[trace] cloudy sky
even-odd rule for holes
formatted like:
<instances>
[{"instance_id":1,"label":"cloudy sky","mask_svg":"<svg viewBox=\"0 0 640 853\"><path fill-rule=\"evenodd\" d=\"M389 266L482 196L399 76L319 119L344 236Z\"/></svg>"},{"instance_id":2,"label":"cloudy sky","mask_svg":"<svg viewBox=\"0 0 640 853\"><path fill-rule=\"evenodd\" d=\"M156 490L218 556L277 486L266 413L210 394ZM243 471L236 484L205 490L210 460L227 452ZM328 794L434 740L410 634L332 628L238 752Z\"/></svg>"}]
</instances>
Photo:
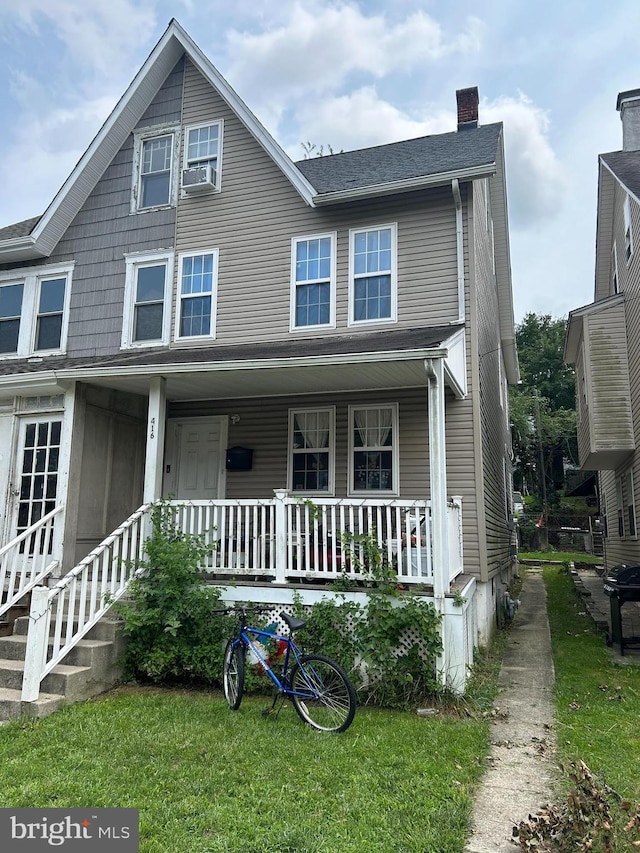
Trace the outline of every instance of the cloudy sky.
<instances>
[{"instance_id":1,"label":"cloudy sky","mask_svg":"<svg viewBox=\"0 0 640 853\"><path fill-rule=\"evenodd\" d=\"M621 149L621 125L615 107L618 91L640 87L637 35L640 30L639 0L592 3L574 0L383 0L26 0L0 0L0 227L43 212L173 17L184 27L293 159L304 156L302 142L345 150L455 129L455 89L475 85L480 88L480 123L504 122L516 322L530 311L563 317L572 309L592 301L598 153Z\"/></svg>"}]
</instances>

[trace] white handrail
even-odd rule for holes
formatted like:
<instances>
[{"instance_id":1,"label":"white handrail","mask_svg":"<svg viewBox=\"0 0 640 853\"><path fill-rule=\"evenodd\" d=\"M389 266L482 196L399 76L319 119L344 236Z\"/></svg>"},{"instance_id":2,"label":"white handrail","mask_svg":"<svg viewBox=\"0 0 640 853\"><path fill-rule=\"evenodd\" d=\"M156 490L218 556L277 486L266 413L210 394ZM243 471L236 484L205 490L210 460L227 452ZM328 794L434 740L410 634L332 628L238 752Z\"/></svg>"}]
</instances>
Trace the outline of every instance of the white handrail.
<instances>
[{"instance_id":1,"label":"white handrail","mask_svg":"<svg viewBox=\"0 0 640 853\"><path fill-rule=\"evenodd\" d=\"M60 504L0 549L0 617L55 570L60 562L51 558L54 518L64 510L64 504Z\"/></svg>"}]
</instances>

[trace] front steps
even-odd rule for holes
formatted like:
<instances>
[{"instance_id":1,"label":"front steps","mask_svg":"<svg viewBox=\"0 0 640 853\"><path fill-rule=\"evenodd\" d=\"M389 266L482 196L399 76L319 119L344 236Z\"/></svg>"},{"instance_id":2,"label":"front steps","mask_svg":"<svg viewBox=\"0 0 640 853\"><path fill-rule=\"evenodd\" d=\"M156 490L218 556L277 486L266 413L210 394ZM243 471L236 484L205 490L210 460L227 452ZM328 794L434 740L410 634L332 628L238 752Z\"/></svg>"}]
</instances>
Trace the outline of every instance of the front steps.
<instances>
[{"instance_id":1,"label":"front steps","mask_svg":"<svg viewBox=\"0 0 640 853\"><path fill-rule=\"evenodd\" d=\"M110 689L121 678L122 668L119 659L124 647L119 622L106 616L71 650L62 663L55 667L42 681L40 696L34 703L21 702L21 691L29 616L19 614L13 623L12 633L5 636L0 635L0 722L24 716L42 717L56 710L65 703L81 701ZM52 622L51 633L56 629Z\"/></svg>"}]
</instances>

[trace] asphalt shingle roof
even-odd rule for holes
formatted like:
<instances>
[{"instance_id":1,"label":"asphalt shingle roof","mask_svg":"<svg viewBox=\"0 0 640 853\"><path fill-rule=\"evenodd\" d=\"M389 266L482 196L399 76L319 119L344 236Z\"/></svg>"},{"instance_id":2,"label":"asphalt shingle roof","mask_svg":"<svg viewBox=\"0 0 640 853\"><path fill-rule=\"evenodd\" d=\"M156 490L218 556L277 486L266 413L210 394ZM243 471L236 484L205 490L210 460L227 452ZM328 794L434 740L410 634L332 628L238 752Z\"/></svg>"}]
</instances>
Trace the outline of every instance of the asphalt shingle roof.
<instances>
[{"instance_id":1,"label":"asphalt shingle roof","mask_svg":"<svg viewBox=\"0 0 640 853\"><path fill-rule=\"evenodd\" d=\"M39 221L41 216L29 218L29 219L0 228L0 241L6 240L19 237L28 236Z\"/></svg>"},{"instance_id":2,"label":"asphalt shingle roof","mask_svg":"<svg viewBox=\"0 0 640 853\"><path fill-rule=\"evenodd\" d=\"M609 167L624 185L636 196L640 198L640 151L618 151L600 155L601 158Z\"/></svg>"},{"instance_id":3,"label":"asphalt shingle roof","mask_svg":"<svg viewBox=\"0 0 640 853\"><path fill-rule=\"evenodd\" d=\"M434 135L363 149L302 160L295 164L319 194L323 194L421 177L432 176L496 163L497 147L502 127L501 122L473 128L466 128L460 131Z\"/></svg>"}]
</instances>

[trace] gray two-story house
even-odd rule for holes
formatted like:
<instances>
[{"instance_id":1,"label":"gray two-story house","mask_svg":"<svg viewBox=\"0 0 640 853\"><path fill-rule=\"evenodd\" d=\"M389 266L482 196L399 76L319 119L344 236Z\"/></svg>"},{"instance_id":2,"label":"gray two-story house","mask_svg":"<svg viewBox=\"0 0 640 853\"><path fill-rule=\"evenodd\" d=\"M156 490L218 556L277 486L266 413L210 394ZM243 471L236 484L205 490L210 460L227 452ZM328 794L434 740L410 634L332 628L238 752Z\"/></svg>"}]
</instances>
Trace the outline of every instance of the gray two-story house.
<instances>
[{"instance_id":1,"label":"gray two-story house","mask_svg":"<svg viewBox=\"0 0 640 853\"><path fill-rule=\"evenodd\" d=\"M565 360L575 365L578 444L581 468L598 471L600 505L605 536L605 559L608 568L620 563L640 563L640 546L637 529L635 495L640 487L640 456L638 452L640 431L640 88L618 94L617 106L622 122L623 150L599 155L599 161L594 302L570 312L565 348Z\"/></svg>"},{"instance_id":2,"label":"gray two-story house","mask_svg":"<svg viewBox=\"0 0 640 853\"><path fill-rule=\"evenodd\" d=\"M295 587L310 600L328 593L327 582L358 572L340 551L345 532L374 535L398 573L398 580L434 600L443 618L442 680L462 690L475 645L488 639L513 562L512 467L507 385L517 381L502 124L479 124L477 89L458 91L458 128L447 133L293 163L178 23L173 21L48 209L39 217L0 229L0 488L6 499L1 531L6 554L40 524L40 545L20 546L31 567L23 582L14 571L14 588L39 585L46 574L63 578L79 563L78 590L93 582L112 592L121 587L106 573L119 565L149 504L164 496L180 504L184 528L212 536L217 554L207 568L213 582L237 581L228 596L287 603Z\"/></svg>"}]
</instances>

